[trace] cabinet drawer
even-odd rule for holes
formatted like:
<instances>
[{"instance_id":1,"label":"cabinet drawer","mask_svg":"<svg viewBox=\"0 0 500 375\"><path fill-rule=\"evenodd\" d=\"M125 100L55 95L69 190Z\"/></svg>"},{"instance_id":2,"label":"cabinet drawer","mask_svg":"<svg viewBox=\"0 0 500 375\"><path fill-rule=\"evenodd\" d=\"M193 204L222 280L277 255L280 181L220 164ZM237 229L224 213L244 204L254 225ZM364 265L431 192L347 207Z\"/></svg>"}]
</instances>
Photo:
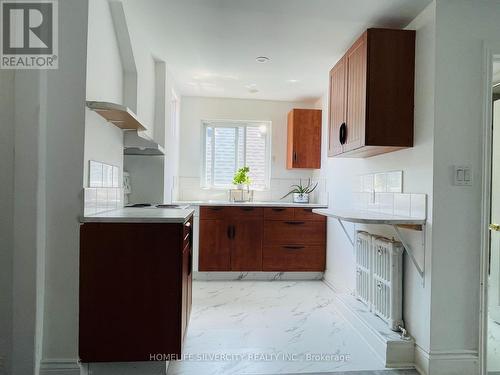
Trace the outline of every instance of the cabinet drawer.
<instances>
[{"instance_id":1,"label":"cabinet drawer","mask_svg":"<svg viewBox=\"0 0 500 375\"><path fill-rule=\"evenodd\" d=\"M265 246L263 250L263 271L275 271L279 272L290 271L314 271L321 272L325 270L325 260L326 258L324 245L275 245L273 246Z\"/></svg>"},{"instance_id":2,"label":"cabinet drawer","mask_svg":"<svg viewBox=\"0 0 500 375\"><path fill-rule=\"evenodd\" d=\"M326 223L323 221L308 221L304 220L280 221L276 221L266 220L264 227L264 243L269 244L324 244L326 241Z\"/></svg>"},{"instance_id":3,"label":"cabinet drawer","mask_svg":"<svg viewBox=\"0 0 500 375\"><path fill-rule=\"evenodd\" d=\"M294 219L297 220L305 220L322 221L326 221L326 217L321 215L316 214L312 212L312 208L294 208Z\"/></svg>"},{"instance_id":4,"label":"cabinet drawer","mask_svg":"<svg viewBox=\"0 0 500 375\"><path fill-rule=\"evenodd\" d=\"M229 207L217 206L204 206L200 207L200 218L203 219L222 219L230 209Z\"/></svg>"},{"instance_id":5,"label":"cabinet drawer","mask_svg":"<svg viewBox=\"0 0 500 375\"><path fill-rule=\"evenodd\" d=\"M261 218L263 215L263 209L258 207L244 206L240 206L236 207L231 207L228 212L230 216L235 217L243 216L246 218Z\"/></svg>"},{"instance_id":6,"label":"cabinet drawer","mask_svg":"<svg viewBox=\"0 0 500 375\"><path fill-rule=\"evenodd\" d=\"M264 218L267 220L293 220L294 216L294 209L292 208L278 207L272 207L270 208L264 208Z\"/></svg>"}]
</instances>

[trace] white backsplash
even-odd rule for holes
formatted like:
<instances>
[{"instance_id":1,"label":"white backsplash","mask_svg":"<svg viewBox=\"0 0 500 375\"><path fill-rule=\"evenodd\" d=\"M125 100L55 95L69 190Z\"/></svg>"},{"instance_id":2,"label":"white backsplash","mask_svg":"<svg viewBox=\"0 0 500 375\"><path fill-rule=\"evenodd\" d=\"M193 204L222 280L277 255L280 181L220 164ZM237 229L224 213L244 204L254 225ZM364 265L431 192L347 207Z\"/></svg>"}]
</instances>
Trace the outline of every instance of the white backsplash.
<instances>
[{"instance_id":1,"label":"white backsplash","mask_svg":"<svg viewBox=\"0 0 500 375\"><path fill-rule=\"evenodd\" d=\"M403 171L391 171L389 172L372 173L358 176L357 183L354 190L354 203L356 209L374 211L387 214L418 218L425 218L426 214L427 198L426 194L403 193Z\"/></svg>"},{"instance_id":2,"label":"white backsplash","mask_svg":"<svg viewBox=\"0 0 500 375\"><path fill-rule=\"evenodd\" d=\"M191 177L179 177L178 182L178 190L175 195L179 201L220 200L228 200L228 190L224 189L202 189L199 178ZM296 178L290 179L283 179L275 178L271 180L270 189L263 191L254 191L254 201L280 201L283 196L291 190L291 185L298 184L300 180ZM310 195L311 203L324 203L328 202L326 188L326 179L313 180L314 183L318 182L318 186L315 191ZM282 201L288 202L292 202L292 196L289 196ZM306 180L302 178L302 183Z\"/></svg>"},{"instance_id":3,"label":"white backsplash","mask_svg":"<svg viewBox=\"0 0 500 375\"><path fill-rule=\"evenodd\" d=\"M89 160L89 176L88 187L84 188L84 215L90 215L118 208L123 207L123 188L121 187L121 172L119 167L97 161Z\"/></svg>"},{"instance_id":4,"label":"white backsplash","mask_svg":"<svg viewBox=\"0 0 500 375\"><path fill-rule=\"evenodd\" d=\"M84 216L91 215L110 210L123 207L123 188L84 188Z\"/></svg>"}]
</instances>

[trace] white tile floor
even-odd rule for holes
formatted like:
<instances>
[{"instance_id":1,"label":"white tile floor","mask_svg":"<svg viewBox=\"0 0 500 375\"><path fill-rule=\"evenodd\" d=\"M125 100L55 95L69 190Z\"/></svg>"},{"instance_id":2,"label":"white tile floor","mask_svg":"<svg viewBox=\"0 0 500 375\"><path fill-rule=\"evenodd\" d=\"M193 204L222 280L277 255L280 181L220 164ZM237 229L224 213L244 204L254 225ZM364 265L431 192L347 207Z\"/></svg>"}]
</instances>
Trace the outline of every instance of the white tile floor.
<instances>
[{"instance_id":1,"label":"white tile floor","mask_svg":"<svg viewBox=\"0 0 500 375\"><path fill-rule=\"evenodd\" d=\"M336 310L334 293L321 281L223 281L195 281L193 287L193 309L185 343L184 360L170 363L168 375L273 374L325 372L363 370L383 370L383 363L357 333Z\"/></svg>"}]
</instances>

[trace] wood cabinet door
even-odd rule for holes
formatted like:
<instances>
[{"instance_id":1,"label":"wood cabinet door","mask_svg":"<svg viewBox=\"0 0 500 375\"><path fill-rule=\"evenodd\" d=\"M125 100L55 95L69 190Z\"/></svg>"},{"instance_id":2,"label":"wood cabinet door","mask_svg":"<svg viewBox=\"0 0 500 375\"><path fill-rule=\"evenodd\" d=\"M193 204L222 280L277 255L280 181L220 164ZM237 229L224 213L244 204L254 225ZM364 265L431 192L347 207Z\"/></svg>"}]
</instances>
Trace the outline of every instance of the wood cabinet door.
<instances>
[{"instance_id":1,"label":"wood cabinet door","mask_svg":"<svg viewBox=\"0 0 500 375\"><path fill-rule=\"evenodd\" d=\"M340 139L340 128L346 121L346 99L347 83L346 74L347 70L346 59L344 56L330 72L330 84L329 125L328 156L334 156L342 153L343 149Z\"/></svg>"},{"instance_id":2,"label":"wood cabinet door","mask_svg":"<svg viewBox=\"0 0 500 375\"><path fill-rule=\"evenodd\" d=\"M249 218L241 217L236 221L235 219L232 224L231 245L231 271L262 271L262 238L263 222L262 218Z\"/></svg>"},{"instance_id":3,"label":"wood cabinet door","mask_svg":"<svg viewBox=\"0 0 500 375\"><path fill-rule=\"evenodd\" d=\"M298 168L319 169L321 166L321 150L322 116L322 111L315 109L294 109L288 113L287 148L287 169Z\"/></svg>"},{"instance_id":4,"label":"wood cabinet door","mask_svg":"<svg viewBox=\"0 0 500 375\"><path fill-rule=\"evenodd\" d=\"M293 156L293 168L306 168L319 169L321 165L321 110L307 109L294 109L293 112Z\"/></svg>"},{"instance_id":5,"label":"wood cabinet door","mask_svg":"<svg viewBox=\"0 0 500 375\"><path fill-rule=\"evenodd\" d=\"M343 146L343 152L351 151L365 145L366 110L366 91L367 69L367 33L365 32L354 44L348 51L346 55L347 65L347 112L346 116L347 132L347 139Z\"/></svg>"},{"instance_id":6,"label":"wood cabinet door","mask_svg":"<svg viewBox=\"0 0 500 375\"><path fill-rule=\"evenodd\" d=\"M200 222L199 245L199 271L230 271L230 252L228 238L228 222L224 219L202 219Z\"/></svg>"}]
</instances>

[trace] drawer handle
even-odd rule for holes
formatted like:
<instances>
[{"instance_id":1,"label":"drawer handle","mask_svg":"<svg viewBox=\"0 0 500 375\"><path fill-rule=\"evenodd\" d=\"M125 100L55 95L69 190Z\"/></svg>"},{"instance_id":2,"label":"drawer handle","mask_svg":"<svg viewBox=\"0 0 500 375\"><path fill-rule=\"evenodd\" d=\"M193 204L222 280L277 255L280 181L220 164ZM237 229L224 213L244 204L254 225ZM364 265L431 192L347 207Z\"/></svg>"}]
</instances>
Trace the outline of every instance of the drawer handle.
<instances>
[{"instance_id":1,"label":"drawer handle","mask_svg":"<svg viewBox=\"0 0 500 375\"><path fill-rule=\"evenodd\" d=\"M219 211L223 209L223 207L209 207L210 210L215 211Z\"/></svg>"},{"instance_id":2,"label":"drawer handle","mask_svg":"<svg viewBox=\"0 0 500 375\"><path fill-rule=\"evenodd\" d=\"M286 224L293 225L301 225L306 223L303 221L285 221Z\"/></svg>"},{"instance_id":3,"label":"drawer handle","mask_svg":"<svg viewBox=\"0 0 500 375\"><path fill-rule=\"evenodd\" d=\"M255 208L247 207L242 207L241 210L246 211L253 211L254 209Z\"/></svg>"},{"instance_id":4,"label":"drawer handle","mask_svg":"<svg viewBox=\"0 0 500 375\"><path fill-rule=\"evenodd\" d=\"M285 246L282 246L286 249L293 250L297 250L304 249L304 246L294 246L289 245Z\"/></svg>"},{"instance_id":5,"label":"drawer handle","mask_svg":"<svg viewBox=\"0 0 500 375\"><path fill-rule=\"evenodd\" d=\"M306 208L302 210L305 212L312 212L312 209L310 208Z\"/></svg>"},{"instance_id":6,"label":"drawer handle","mask_svg":"<svg viewBox=\"0 0 500 375\"><path fill-rule=\"evenodd\" d=\"M272 210L276 212L280 212L285 211L285 208L272 208Z\"/></svg>"}]
</instances>

